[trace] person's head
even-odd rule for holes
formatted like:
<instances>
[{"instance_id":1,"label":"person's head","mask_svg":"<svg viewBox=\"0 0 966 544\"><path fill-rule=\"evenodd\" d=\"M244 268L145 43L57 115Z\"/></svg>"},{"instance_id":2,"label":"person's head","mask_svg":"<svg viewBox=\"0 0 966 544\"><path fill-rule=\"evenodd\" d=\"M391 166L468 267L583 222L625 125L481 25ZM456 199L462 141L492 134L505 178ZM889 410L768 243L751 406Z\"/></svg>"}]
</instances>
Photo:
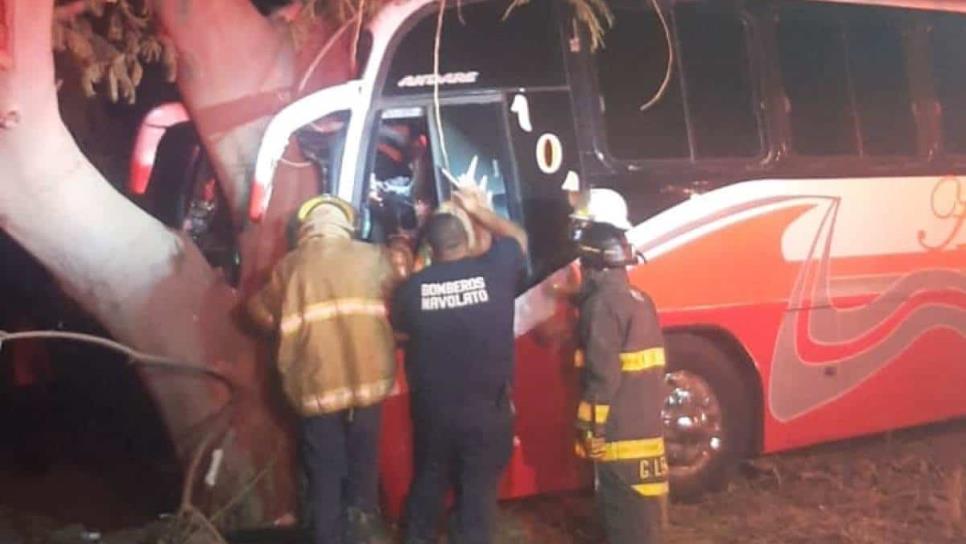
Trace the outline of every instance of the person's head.
<instances>
[{"instance_id":1,"label":"person's head","mask_svg":"<svg viewBox=\"0 0 966 544\"><path fill-rule=\"evenodd\" d=\"M490 235L489 231L471 219L468 213L460 206L450 199L440 204L434 213L450 214L457 217L463 225L468 237L469 256L477 256L481 254L484 248L489 247Z\"/></svg>"},{"instance_id":2,"label":"person's head","mask_svg":"<svg viewBox=\"0 0 966 544\"><path fill-rule=\"evenodd\" d=\"M331 195L322 195L306 201L300 208L297 214L299 222L299 241L315 236L334 238L350 239L355 234L356 213L354 208L347 202Z\"/></svg>"},{"instance_id":3,"label":"person's head","mask_svg":"<svg viewBox=\"0 0 966 544\"><path fill-rule=\"evenodd\" d=\"M577 236L577 247L582 273L585 278L592 279L609 270L622 270L638 261L627 239L623 230L607 223L590 222L583 225Z\"/></svg>"},{"instance_id":4,"label":"person's head","mask_svg":"<svg viewBox=\"0 0 966 544\"><path fill-rule=\"evenodd\" d=\"M469 234L463 222L460 218L451 213L437 213L430 217L424 228L424 236L433 253L433 260L442 262L458 260L469 256L470 246Z\"/></svg>"}]
</instances>

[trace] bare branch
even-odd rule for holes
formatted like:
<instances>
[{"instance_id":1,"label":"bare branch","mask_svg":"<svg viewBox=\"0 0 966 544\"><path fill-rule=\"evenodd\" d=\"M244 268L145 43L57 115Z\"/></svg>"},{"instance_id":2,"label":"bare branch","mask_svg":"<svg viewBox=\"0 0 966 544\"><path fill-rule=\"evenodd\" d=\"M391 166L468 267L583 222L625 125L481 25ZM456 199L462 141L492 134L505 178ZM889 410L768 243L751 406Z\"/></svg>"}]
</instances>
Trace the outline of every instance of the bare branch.
<instances>
[{"instance_id":1,"label":"bare branch","mask_svg":"<svg viewBox=\"0 0 966 544\"><path fill-rule=\"evenodd\" d=\"M90 3L86 0L75 0L67 4L57 6L54 11L54 17L55 21L68 21L86 12L90 9Z\"/></svg>"}]
</instances>

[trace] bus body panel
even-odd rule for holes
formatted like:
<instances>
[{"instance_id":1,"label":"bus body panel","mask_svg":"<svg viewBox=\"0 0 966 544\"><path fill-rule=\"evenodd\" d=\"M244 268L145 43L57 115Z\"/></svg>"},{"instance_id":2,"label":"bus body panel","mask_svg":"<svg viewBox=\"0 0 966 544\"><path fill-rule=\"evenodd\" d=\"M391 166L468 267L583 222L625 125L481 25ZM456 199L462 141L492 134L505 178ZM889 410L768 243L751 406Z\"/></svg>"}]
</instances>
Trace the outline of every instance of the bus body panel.
<instances>
[{"instance_id":1,"label":"bus body panel","mask_svg":"<svg viewBox=\"0 0 966 544\"><path fill-rule=\"evenodd\" d=\"M655 217L631 231L633 241L650 262L632 271L633 283L653 296L666 328L710 326L726 331L738 340L754 362L764 386L764 449L773 451L966 414L966 406L956 392L966 374L966 231L963 227L965 182L955 177L758 180L732 185L694 198Z\"/></svg>"}]
</instances>

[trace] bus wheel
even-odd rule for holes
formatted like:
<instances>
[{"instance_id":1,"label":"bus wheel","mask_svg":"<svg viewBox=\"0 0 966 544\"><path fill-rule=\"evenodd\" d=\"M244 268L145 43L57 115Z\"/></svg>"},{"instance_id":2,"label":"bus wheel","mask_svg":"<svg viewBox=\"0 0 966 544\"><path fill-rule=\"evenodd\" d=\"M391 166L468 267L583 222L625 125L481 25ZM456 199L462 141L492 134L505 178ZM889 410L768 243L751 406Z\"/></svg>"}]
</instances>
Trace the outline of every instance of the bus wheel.
<instances>
[{"instance_id":1,"label":"bus wheel","mask_svg":"<svg viewBox=\"0 0 966 544\"><path fill-rule=\"evenodd\" d=\"M744 390L745 386L733 362L713 343L698 335L683 333L667 335L667 353L668 365L666 379L668 392L662 412L669 469L670 488L673 498L692 501L707 492L721 490L733 473L739 459L747 450L750 440L752 409Z\"/></svg>"}]
</instances>

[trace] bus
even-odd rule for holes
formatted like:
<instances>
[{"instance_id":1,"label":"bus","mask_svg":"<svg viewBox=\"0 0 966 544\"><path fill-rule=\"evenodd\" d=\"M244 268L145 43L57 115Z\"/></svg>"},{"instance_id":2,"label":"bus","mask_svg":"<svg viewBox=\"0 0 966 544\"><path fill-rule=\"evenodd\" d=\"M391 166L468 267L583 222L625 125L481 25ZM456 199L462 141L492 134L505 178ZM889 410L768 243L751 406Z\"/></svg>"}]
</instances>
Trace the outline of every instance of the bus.
<instances>
[{"instance_id":1,"label":"bus","mask_svg":"<svg viewBox=\"0 0 966 544\"><path fill-rule=\"evenodd\" d=\"M272 119L259 152L250 211L256 219L268 203L281 155L293 137L319 171L325 187L363 209L362 236L377 243L418 227L421 215L448 198L451 190L442 169L458 173L477 161L477 174L487 176L495 210L525 226L531 242L527 279L517 297L514 454L501 489L504 499L587 486L590 472L573 454L578 375L573 364L575 310L564 292L574 281L574 251L568 236L571 191L605 186L625 196L634 226L628 236L647 263L630 268L631 282L654 298L667 341L667 396L663 410L672 493L683 498L721 487L740 458L963 416L966 404L966 177L966 106L966 15L930 10L798 0L611 0L614 22L597 49L567 2L535 0L516 6L506 18L507 1L467 0L446 5L436 70L433 63L439 3L431 0L401 0L384 8L367 27L364 65L358 78L299 99ZM411 475L410 427L404 377L386 404L380 469L387 510L398 515ZM181 207L167 214L212 240L218 240L217 191L210 187L210 174L162 179L140 164L140 192L149 184ZM213 265L232 267L229 237L210 243ZM160 150L134 154L164 165ZM174 105L172 120L191 121ZM153 147L168 136L144 139Z\"/></svg>"}]
</instances>

